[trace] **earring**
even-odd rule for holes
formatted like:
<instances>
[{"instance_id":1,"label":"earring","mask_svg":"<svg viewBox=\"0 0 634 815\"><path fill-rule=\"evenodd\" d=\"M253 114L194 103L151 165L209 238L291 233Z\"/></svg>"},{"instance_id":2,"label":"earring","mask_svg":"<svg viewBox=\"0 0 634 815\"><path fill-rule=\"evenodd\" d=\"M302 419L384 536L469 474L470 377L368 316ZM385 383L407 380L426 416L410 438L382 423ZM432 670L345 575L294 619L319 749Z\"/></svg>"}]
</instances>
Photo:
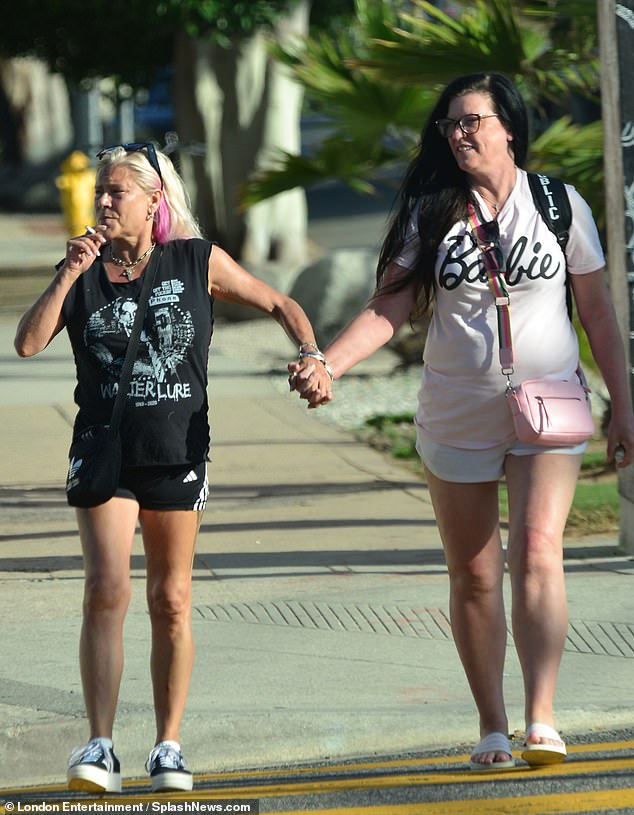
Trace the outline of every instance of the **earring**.
<instances>
[{"instance_id":1,"label":"earring","mask_svg":"<svg viewBox=\"0 0 634 815\"><path fill-rule=\"evenodd\" d=\"M146 217L146 221L148 221L152 219L153 217L153 211L149 209Z\"/></svg>"}]
</instances>

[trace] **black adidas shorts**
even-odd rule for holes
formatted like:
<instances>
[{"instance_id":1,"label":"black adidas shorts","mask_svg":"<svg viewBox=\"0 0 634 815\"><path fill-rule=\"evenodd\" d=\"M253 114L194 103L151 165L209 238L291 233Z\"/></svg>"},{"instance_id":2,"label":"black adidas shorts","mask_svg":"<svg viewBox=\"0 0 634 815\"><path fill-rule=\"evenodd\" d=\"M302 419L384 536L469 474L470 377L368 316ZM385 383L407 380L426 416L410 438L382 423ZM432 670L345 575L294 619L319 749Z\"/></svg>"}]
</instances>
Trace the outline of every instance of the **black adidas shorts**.
<instances>
[{"instance_id":1,"label":"black adidas shorts","mask_svg":"<svg viewBox=\"0 0 634 815\"><path fill-rule=\"evenodd\" d=\"M153 466L141 467L124 467L121 474L120 483L114 496L135 499L142 509L157 510L194 510L201 511L205 509L209 490L206 461L196 465Z\"/></svg>"}]
</instances>

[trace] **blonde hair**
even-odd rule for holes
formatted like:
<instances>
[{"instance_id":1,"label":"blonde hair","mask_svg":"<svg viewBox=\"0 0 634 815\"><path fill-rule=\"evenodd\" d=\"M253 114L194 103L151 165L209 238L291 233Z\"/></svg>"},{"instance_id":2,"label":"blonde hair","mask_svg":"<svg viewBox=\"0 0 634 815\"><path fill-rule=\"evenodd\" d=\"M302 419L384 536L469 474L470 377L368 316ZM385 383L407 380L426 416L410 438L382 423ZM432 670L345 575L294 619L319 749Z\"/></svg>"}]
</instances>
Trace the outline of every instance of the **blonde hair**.
<instances>
[{"instance_id":1,"label":"blonde hair","mask_svg":"<svg viewBox=\"0 0 634 815\"><path fill-rule=\"evenodd\" d=\"M176 239L199 238L203 237L200 227L191 209L191 204L188 192L182 180L168 156L156 149L156 154L163 181L162 198L158 209L154 216L153 235L156 241L162 244ZM161 181L156 171L148 159L148 154L145 150L127 151L124 146L117 146L103 153L97 164L97 182L105 171L115 166L123 166L132 173L138 186L148 195L161 187Z\"/></svg>"}]
</instances>

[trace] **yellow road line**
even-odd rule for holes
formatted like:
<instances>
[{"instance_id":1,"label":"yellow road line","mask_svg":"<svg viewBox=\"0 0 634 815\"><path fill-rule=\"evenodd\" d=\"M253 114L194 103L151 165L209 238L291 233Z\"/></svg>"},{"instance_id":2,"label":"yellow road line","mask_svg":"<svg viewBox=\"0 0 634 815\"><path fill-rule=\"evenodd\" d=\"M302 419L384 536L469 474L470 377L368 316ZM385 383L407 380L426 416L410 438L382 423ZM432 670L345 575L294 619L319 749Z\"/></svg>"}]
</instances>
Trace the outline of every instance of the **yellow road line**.
<instances>
[{"instance_id":1,"label":"yellow road line","mask_svg":"<svg viewBox=\"0 0 634 815\"><path fill-rule=\"evenodd\" d=\"M193 792L172 794L168 797L182 800L203 799L280 797L303 794L321 795L353 790L373 790L455 784L470 785L499 780L512 780L517 783L528 783L537 778L549 778L586 775L634 769L634 758L620 759L610 759L572 762L535 769L523 766L507 771L472 772L439 771L424 773L395 773L388 775L353 776L349 777L312 779L286 782L282 780L267 784L220 786L205 789L198 786ZM149 792L123 795L128 803L152 800L157 797ZM108 799L122 801L121 797ZM30 796L35 794L29 790Z\"/></svg>"},{"instance_id":2,"label":"yellow road line","mask_svg":"<svg viewBox=\"0 0 634 815\"><path fill-rule=\"evenodd\" d=\"M333 809L280 811L277 815L561 815L605 810L630 811L634 804L634 789L616 789L564 794L506 798L490 798L478 800L433 802L425 803L370 806L341 807Z\"/></svg>"},{"instance_id":3,"label":"yellow road line","mask_svg":"<svg viewBox=\"0 0 634 815\"><path fill-rule=\"evenodd\" d=\"M440 758L395 760L281 769L272 771L260 770L243 772L196 774L197 789L185 796L191 798L260 797L313 792L318 793L354 788L390 788L405 785L414 786L456 783L474 783L512 777L516 780L528 781L535 777L546 777L634 769L634 757L584 760L553 765L536 769L520 764L514 770L473 772L468 769L451 771L451 765L468 763L468 755ZM576 745L570 748L569 753L622 751L634 748L634 741ZM43 785L0 791L0 796L4 798L20 795L36 796L47 793L67 791L66 785ZM244 783L201 790L201 785L215 781L226 782L233 778ZM127 801L131 796L125 794L125 789L145 785L146 779L124 781L124 795ZM400 768L409 768L410 772L379 775L376 771ZM260 784L248 784L244 781L277 777L281 780ZM416 774L415 769L431 766L438 768L430 772ZM374 770L375 774L359 778L356 774ZM309 774L317 777L309 780L292 780ZM336 772L346 773L344 777L330 778ZM134 800L144 800L142 793L134 796Z\"/></svg>"},{"instance_id":4,"label":"yellow road line","mask_svg":"<svg viewBox=\"0 0 634 815\"><path fill-rule=\"evenodd\" d=\"M195 778L198 783L218 781L225 782L232 779L244 780L249 779L328 774L339 772L351 773L364 771L408 767L414 768L419 767L462 764L467 765L469 761L469 753L459 755L404 759L397 759L343 763L324 765L309 765L297 767L273 769L241 770L200 774L196 773ZM634 741L595 743L568 746L569 755L591 752L608 752L634 750ZM65 784L49 784L30 787L0 789L1 796L30 794L67 791ZM128 779L123 782L124 787L133 787L145 784L148 779ZM516 747L513 752L518 753L522 748Z\"/></svg>"},{"instance_id":5,"label":"yellow road line","mask_svg":"<svg viewBox=\"0 0 634 815\"><path fill-rule=\"evenodd\" d=\"M598 772L604 773L613 771L634 769L634 758L583 762L555 765L534 770L527 767L519 767L514 770L482 772L437 772L421 774L412 773L357 777L284 782L258 785L239 785L219 789L198 791L217 797L271 797L296 794L321 794L354 789L389 789L404 786L417 787L422 786L456 784L474 784L512 778L515 782L529 782L537 777L557 777L571 775L587 775Z\"/></svg>"},{"instance_id":6,"label":"yellow road line","mask_svg":"<svg viewBox=\"0 0 634 815\"><path fill-rule=\"evenodd\" d=\"M196 778L201 781L226 780L233 777L240 778L274 777L278 775L331 773L336 772L351 772L385 768L429 766L461 764L469 765L470 754L460 754L458 755L429 757L425 758L397 759L344 763L329 765L306 766L287 769L263 770L254 770L246 772L235 771L220 773L197 774ZM587 752L606 752L634 750L634 741L597 743L568 746L569 755ZM516 753L521 752L521 746L514 746L512 750Z\"/></svg>"}]
</instances>

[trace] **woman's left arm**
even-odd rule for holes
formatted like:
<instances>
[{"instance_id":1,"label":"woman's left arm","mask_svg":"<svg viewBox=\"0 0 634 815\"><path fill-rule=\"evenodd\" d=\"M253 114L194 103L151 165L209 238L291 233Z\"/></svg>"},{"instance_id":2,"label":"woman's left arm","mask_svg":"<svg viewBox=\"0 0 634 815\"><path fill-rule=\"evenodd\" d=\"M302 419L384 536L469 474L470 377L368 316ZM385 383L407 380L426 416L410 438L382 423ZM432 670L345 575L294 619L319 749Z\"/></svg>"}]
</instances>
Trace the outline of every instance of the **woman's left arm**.
<instances>
[{"instance_id":1,"label":"woman's left arm","mask_svg":"<svg viewBox=\"0 0 634 815\"><path fill-rule=\"evenodd\" d=\"M608 460L613 461L618 446L623 446L625 453L624 459L617 461L617 466L625 467L634 461L634 417L623 343L618 327L615 313L605 278L605 269L586 274L570 275L575 302L580 321L588 337L593 356L598 366L610 396L611 404L611 416L608 431L607 448Z\"/></svg>"},{"instance_id":2,"label":"woman's left arm","mask_svg":"<svg viewBox=\"0 0 634 815\"><path fill-rule=\"evenodd\" d=\"M227 253L215 244L211 252L209 262L209 292L216 299L252 307L263 312L277 321L297 348L303 345L317 347L313 328L305 312L297 302L247 272ZM330 377L324 365L316 361L311 376L316 377L315 388L325 400L332 399L332 385Z\"/></svg>"}]
</instances>

